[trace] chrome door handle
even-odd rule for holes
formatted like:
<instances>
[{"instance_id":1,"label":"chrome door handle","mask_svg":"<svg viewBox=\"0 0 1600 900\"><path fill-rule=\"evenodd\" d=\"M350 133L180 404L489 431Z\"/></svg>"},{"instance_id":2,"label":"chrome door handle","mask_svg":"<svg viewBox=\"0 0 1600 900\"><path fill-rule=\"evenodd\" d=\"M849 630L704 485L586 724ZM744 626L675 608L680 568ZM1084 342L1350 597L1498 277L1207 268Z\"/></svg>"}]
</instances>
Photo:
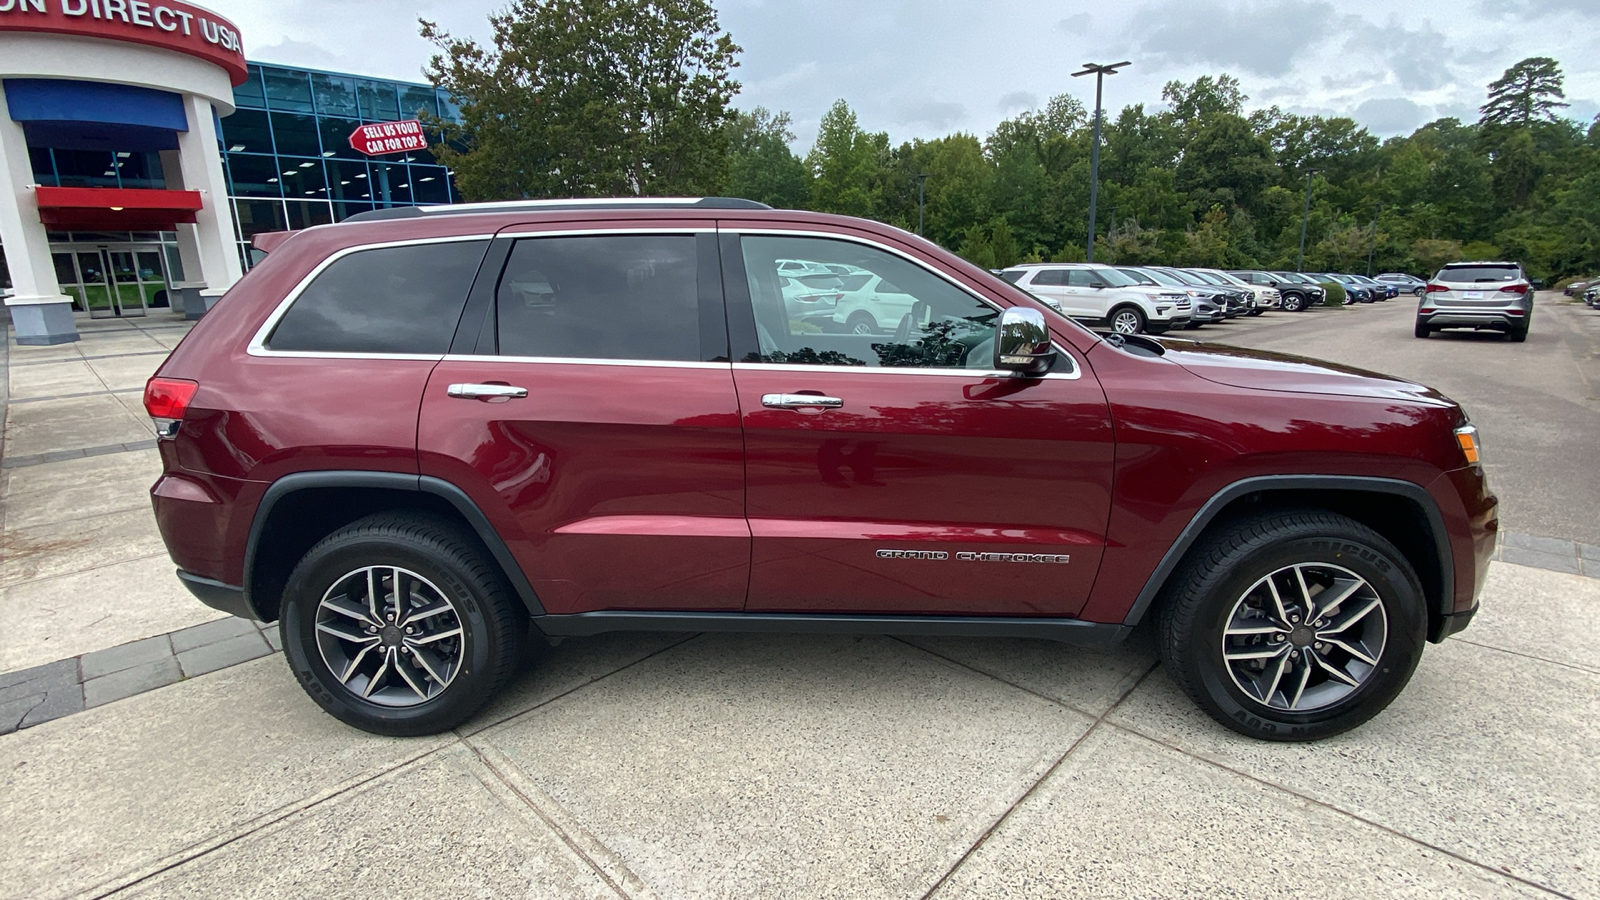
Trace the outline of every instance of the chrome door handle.
<instances>
[{"instance_id":1,"label":"chrome door handle","mask_svg":"<svg viewBox=\"0 0 1600 900\"><path fill-rule=\"evenodd\" d=\"M448 385L447 395L453 398L476 399L511 398L526 398L529 391L525 388L500 384L465 384L460 383Z\"/></svg>"},{"instance_id":2,"label":"chrome door handle","mask_svg":"<svg viewBox=\"0 0 1600 900\"><path fill-rule=\"evenodd\" d=\"M833 409L842 408L844 401L840 398L830 397L812 394L764 394L762 398L762 405L767 408L780 409L805 409L809 408L826 409Z\"/></svg>"}]
</instances>

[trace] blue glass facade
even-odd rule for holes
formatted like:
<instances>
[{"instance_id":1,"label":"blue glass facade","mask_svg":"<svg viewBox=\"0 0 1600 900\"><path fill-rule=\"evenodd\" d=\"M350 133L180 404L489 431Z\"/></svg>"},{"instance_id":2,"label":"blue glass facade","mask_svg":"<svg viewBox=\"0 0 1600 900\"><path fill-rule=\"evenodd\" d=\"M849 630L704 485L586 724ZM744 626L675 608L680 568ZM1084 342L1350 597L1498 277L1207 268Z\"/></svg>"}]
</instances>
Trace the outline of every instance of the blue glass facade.
<instances>
[{"instance_id":1,"label":"blue glass facade","mask_svg":"<svg viewBox=\"0 0 1600 900\"><path fill-rule=\"evenodd\" d=\"M374 208L460 201L449 172L426 149L371 158L349 147L348 137L359 125L420 117L419 113L454 118L457 111L450 99L429 85L368 78L252 62L247 81L234 89L236 113L221 120L223 156L238 225L241 251L247 269L252 261L248 243L254 234L335 222Z\"/></svg>"}]
</instances>

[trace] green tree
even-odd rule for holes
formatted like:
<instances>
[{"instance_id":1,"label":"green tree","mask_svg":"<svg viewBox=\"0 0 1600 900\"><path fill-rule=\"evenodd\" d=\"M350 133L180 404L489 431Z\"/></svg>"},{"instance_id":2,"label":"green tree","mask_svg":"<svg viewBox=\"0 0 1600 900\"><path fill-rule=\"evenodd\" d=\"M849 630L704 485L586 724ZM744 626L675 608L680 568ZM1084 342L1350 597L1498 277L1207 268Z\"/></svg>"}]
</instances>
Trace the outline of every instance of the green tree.
<instances>
[{"instance_id":1,"label":"green tree","mask_svg":"<svg viewBox=\"0 0 1600 900\"><path fill-rule=\"evenodd\" d=\"M1188 85L1178 80L1169 81L1163 88L1161 97L1171 105L1174 116L1182 123L1191 123L1212 114L1242 115L1244 103L1249 99L1242 91L1238 78L1224 74L1215 78L1206 74Z\"/></svg>"},{"instance_id":2,"label":"green tree","mask_svg":"<svg viewBox=\"0 0 1600 900\"><path fill-rule=\"evenodd\" d=\"M889 156L888 137L885 133L868 134L860 128L855 114L843 99L837 101L822 118L816 140L804 163L812 174L812 206L821 211L866 217L874 216L880 203L886 164Z\"/></svg>"},{"instance_id":3,"label":"green tree","mask_svg":"<svg viewBox=\"0 0 1600 900\"><path fill-rule=\"evenodd\" d=\"M772 113L761 106L748 113L739 112L729 126L730 159L727 194L764 203L779 208L804 208L810 199L810 175L803 162L790 149L789 145L795 138L790 128L790 118L787 112Z\"/></svg>"},{"instance_id":4,"label":"green tree","mask_svg":"<svg viewBox=\"0 0 1600 900\"><path fill-rule=\"evenodd\" d=\"M1484 125L1526 128L1539 121L1555 121L1555 109L1566 107L1562 73L1556 60L1546 57L1533 57L1521 61L1506 70L1501 77L1489 85L1488 100L1480 110Z\"/></svg>"},{"instance_id":5,"label":"green tree","mask_svg":"<svg viewBox=\"0 0 1600 900\"><path fill-rule=\"evenodd\" d=\"M469 201L531 197L714 193L726 181L731 98L740 86L731 76L740 49L720 27L709 0L516 0L489 18L494 37L490 46L455 37L422 19L421 34L438 48L426 70L431 82L456 98L461 106L461 122L434 122L446 138L434 153L454 171L458 187Z\"/></svg>"}]
</instances>

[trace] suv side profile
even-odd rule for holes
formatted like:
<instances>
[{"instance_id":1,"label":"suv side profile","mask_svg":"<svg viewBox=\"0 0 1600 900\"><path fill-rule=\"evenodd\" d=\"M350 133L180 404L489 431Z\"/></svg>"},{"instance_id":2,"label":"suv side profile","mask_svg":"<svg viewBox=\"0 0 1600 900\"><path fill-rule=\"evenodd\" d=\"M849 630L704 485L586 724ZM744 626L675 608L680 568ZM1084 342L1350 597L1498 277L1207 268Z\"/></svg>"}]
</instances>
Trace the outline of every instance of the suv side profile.
<instances>
[{"instance_id":1,"label":"suv side profile","mask_svg":"<svg viewBox=\"0 0 1600 900\"><path fill-rule=\"evenodd\" d=\"M1148 287L1111 266L1092 264L1024 264L1001 271L1000 277L1021 289L1042 298L1059 311L1075 319L1105 325L1119 334L1158 334L1189 324L1191 313L1188 297L1180 291Z\"/></svg>"},{"instance_id":2,"label":"suv side profile","mask_svg":"<svg viewBox=\"0 0 1600 900\"><path fill-rule=\"evenodd\" d=\"M157 424L164 473L151 489L155 518L183 583L205 604L279 626L288 666L316 704L352 726L392 736L438 732L463 722L512 677L524 641L645 630L975 635L1105 646L1152 620L1169 673L1218 723L1259 739L1308 740L1348 730L1383 710L1404 686L1424 649L1469 623L1495 542L1498 509L1477 456L1476 432L1458 405L1423 385L1289 356L1087 330L1026 293L906 231L863 220L714 199L541 202L387 210L260 240L267 254L188 335L149 381L143 401ZM913 299L888 334L832 333L791 315L780 281L808 268L785 260L871 272Z\"/></svg>"},{"instance_id":3,"label":"suv side profile","mask_svg":"<svg viewBox=\"0 0 1600 900\"><path fill-rule=\"evenodd\" d=\"M1464 328L1499 331L1511 342L1525 342L1530 329L1534 298L1534 286L1518 262L1462 262L1445 265L1426 286L1419 304L1414 329L1415 338L1427 338L1434 331L1446 328Z\"/></svg>"}]
</instances>

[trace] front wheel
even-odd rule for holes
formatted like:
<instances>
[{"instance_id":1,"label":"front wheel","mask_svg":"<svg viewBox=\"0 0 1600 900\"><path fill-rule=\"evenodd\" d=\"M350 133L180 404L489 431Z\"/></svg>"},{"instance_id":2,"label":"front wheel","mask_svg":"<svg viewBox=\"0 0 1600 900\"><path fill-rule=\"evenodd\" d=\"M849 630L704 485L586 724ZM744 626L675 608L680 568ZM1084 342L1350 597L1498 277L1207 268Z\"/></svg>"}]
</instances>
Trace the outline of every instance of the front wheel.
<instances>
[{"instance_id":1,"label":"front wheel","mask_svg":"<svg viewBox=\"0 0 1600 900\"><path fill-rule=\"evenodd\" d=\"M1306 301L1304 297L1299 295L1288 295L1282 298L1283 310L1290 312L1300 312L1306 307Z\"/></svg>"},{"instance_id":2,"label":"front wheel","mask_svg":"<svg viewBox=\"0 0 1600 900\"><path fill-rule=\"evenodd\" d=\"M377 514L348 525L320 541L299 562L286 584L280 630L288 663L304 689L326 712L364 731L391 736L427 735L455 727L476 712L514 673L526 627L522 609L474 539L447 520L417 515Z\"/></svg>"},{"instance_id":3,"label":"front wheel","mask_svg":"<svg viewBox=\"0 0 1600 900\"><path fill-rule=\"evenodd\" d=\"M1133 307L1122 307L1112 313L1110 323L1112 330L1120 334L1129 335L1142 333L1145 329L1145 317L1141 311Z\"/></svg>"},{"instance_id":4,"label":"front wheel","mask_svg":"<svg viewBox=\"0 0 1600 900\"><path fill-rule=\"evenodd\" d=\"M1403 555L1386 539L1355 521L1331 512L1306 511L1271 514L1233 521L1195 548L1167 586L1159 622L1161 655L1168 672L1192 699L1219 723L1248 736L1275 741L1310 741L1353 729L1386 708L1409 681L1425 644L1427 618L1419 580Z\"/></svg>"}]
</instances>

